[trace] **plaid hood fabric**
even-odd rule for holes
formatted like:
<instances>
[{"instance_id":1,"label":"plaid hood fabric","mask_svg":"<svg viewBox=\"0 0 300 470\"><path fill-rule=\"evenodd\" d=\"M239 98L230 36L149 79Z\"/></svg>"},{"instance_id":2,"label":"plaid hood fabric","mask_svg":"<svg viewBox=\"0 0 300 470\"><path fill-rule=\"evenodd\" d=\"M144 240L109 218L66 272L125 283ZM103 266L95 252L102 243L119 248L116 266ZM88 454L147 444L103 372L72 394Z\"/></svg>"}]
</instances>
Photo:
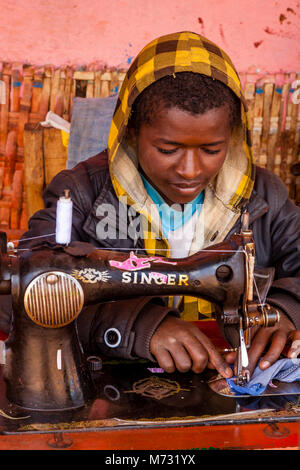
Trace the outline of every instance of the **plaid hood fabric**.
<instances>
[{"instance_id":1,"label":"plaid hood fabric","mask_svg":"<svg viewBox=\"0 0 300 470\"><path fill-rule=\"evenodd\" d=\"M240 215L241 209L250 197L253 187L255 175L248 124L247 106L238 75L228 55L211 41L193 32L180 32L160 37L147 44L132 63L127 72L120 91L110 129L108 140L108 150L111 180L118 197L126 197L128 202L141 216L146 249L149 254L169 256L169 246L162 233L159 215L145 189L137 168L137 157L134 150L127 142L126 131L132 105L137 96L147 87L162 77L169 75L176 77L176 73L189 71L206 75L222 82L230 88L241 101L241 126L233 131L226 159L218 174L205 190L204 204L198 220L190 252L192 254L207 246L223 241L226 236ZM195 320L195 304L204 316L209 316L212 308L205 302L197 302L196 299L187 298L183 317L190 320Z\"/></svg>"}]
</instances>

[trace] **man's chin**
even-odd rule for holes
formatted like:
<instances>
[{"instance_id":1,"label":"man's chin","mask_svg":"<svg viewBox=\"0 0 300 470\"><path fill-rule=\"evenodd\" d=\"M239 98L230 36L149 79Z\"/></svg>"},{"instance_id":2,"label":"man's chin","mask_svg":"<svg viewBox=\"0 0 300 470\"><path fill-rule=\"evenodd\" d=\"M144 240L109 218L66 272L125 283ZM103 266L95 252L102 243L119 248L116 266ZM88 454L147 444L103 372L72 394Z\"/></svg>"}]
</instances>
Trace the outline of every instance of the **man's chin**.
<instances>
[{"instance_id":1,"label":"man's chin","mask_svg":"<svg viewBox=\"0 0 300 470\"><path fill-rule=\"evenodd\" d=\"M170 197L169 199L174 201L174 202L182 204L186 204L193 201L202 191L203 190L203 186L198 184L199 185L191 186L171 185L171 186L173 190L169 192Z\"/></svg>"},{"instance_id":2,"label":"man's chin","mask_svg":"<svg viewBox=\"0 0 300 470\"><path fill-rule=\"evenodd\" d=\"M173 196L167 197L169 196L165 196L164 199L169 206L176 205L184 205L190 203L197 197L199 193L191 197L187 197L183 198L182 196L179 197Z\"/></svg>"}]
</instances>

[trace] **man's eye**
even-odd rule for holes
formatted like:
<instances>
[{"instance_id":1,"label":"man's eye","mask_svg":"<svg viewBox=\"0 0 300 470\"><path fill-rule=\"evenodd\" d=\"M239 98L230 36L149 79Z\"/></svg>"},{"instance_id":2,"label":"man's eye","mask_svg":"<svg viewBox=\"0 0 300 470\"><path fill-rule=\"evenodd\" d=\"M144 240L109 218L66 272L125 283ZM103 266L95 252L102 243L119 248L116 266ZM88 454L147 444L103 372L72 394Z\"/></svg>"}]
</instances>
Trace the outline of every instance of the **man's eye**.
<instances>
[{"instance_id":1,"label":"man's eye","mask_svg":"<svg viewBox=\"0 0 300 470\"><path fill-rule=\"evenodd\" d=\"M178 149L177 148L169 150L157 147L157 149L160 153L167 154L171 154L175 153Z\"/></svg>"},{"instance_id":2,"label":"man's eye","mask_svg":"<svg viewBox=\"0 0 300 470\"><path fill-rule=\"evenodd\" d=\"M221 150L213 150L205 148L203 148L203 151L208 154L211 155L217 154L220 153Z\"/></svg>"}]
</instances>

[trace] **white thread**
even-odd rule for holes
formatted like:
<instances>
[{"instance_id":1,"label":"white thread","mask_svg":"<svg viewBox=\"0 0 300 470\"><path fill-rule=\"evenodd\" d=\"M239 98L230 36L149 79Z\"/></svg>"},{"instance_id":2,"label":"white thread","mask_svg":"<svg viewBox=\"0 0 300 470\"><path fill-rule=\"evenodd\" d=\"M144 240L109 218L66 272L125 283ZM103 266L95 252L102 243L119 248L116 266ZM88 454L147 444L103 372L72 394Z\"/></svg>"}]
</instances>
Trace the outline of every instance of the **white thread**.
<instances>
[{"instance_id":1,"label":"white thread","mask_svg":"<svg viewBox=\"0 0 300 470\"><path fill-rule=\"evenodd\" d=\"M56 243L61 244L69 244L71 240L72 220L73 203L66 190L65 192L65 196L60 197L57 202L56 221Z\"/></svg>"},{"instance_id":2,"label":"white thread","mask_svg":"<svg viewBox=\"0 0 300 470\"><path fill-rule=\"evenodd\" d=\"M144 248L136 248L138 247L133 248L133 247L129 248L117 247L118 246L110 248L107 247L97 248L95 246L95 250L103 251L104 250L117 251L115 250L124 251L144 251L145 253L146 249ZM238 252L246 255L247 254L245 250L218 250L202 249L197 251L197 253L200 252L224 253L238 253ZM17 240L13 240L12 243L18 243L25 242L29 240L32 240L56 235L56 233L50 233L52 234L48 234ZM23 251L27 250L28 251L32 249L30 248L26 248L22 249L20 248L16 248L16 250ZM160 248L159 251L169 251L169 249L166 249ZM260 275L258 275L258 277L263 277Z\"/></svg>"},{"instance_id":3,"label":"white thread","mask_svg":"<svg viewBox=\"0 0 300 470\"><path fill-rule=\"evenodd\" d=\"M267 294L265 294L265 297L262 302L262 299L261 299L257 284L255 279L255 275L254 273L253 280L253 281L257 295L259 302L262 305L266 304L265 303L266 298Z\"/></svg>"},{"instance_id":4,"label":"white thread","mask_svg":"<svg viewBox=\"0 0 300 470\"><path fill-rule=\"evenodd\" d=\"M114 247L112 248L104 247L102 248L95 248L95 250L102 251L106 250L111 251L117 251L115 250L122 251L141 251L145 252L145 248L130 248ZM238 253L245 254L246 256L246 251L242 250L209 250L204 249L202 250L198 250L197 253L202 252L223 253ZM32 249L30 248L26 248L22 249L20 248L16 248L16 250L21 251L29 251ZM169 249L159 249L159 251L169 251ZM42 236L40 237L33 237L32 239L34 239L41 238ZM19 240L22 241L26 241L31 239L27 238L29 239ZM51 236L49 235L45 235L44 237L47 236ZM50 235L54 235L56 234L52 234ZM17 239L16 242L18 241Z\"/></svg>"},{"instance_id":5,"label":"white thread","mask_svg":"<svg viewBox=\"0 0 300 470\"><path fill-rule=\"evenodd\" d=\"M62 369L62 365L61 352L62 352L61 349L58 349L57 352L57 369L60 370Z\"/></svg>"},{"instance_id":6,"label":"white thread","mask_svg":"<svg viewBox=\"0 0 300 470\"><path fill-rule=\"evenodd\" d=\"M52 236L56 235L54 234L56 233L52 233L50 234L42 235L29 238L22 239L18 240L13 240L12 243L17 243L17 242L19 243L30 240L41 238Z\"/></svg>"},{"instance_id":7,"label":"white thread","mask_svg":"<svg viewBox=\"0 0 300 470\"><path fill-rule=\"evenodd\" d=\"M198 253L201 252L220 253L240 253L245 255L246 257L247 253L245 250L216 250L202 249L200 250L199 250L191 256L193 256ZM114 251L119 250L136 251L138 250L145 251L145 248L123 248L119 247L109 248L105 247L107 248L97 248L95 249L100 251L105 250L109 250ZM160 249L157 251L169 251L169 249Z\"/></svg>"}]
</instances>

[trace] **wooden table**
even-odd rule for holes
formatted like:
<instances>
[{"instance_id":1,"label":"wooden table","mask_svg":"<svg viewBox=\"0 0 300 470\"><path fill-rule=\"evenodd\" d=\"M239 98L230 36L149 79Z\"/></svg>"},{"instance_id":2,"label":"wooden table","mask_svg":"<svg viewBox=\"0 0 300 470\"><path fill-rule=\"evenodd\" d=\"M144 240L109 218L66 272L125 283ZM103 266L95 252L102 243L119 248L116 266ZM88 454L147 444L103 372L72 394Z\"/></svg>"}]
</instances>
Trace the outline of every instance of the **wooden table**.
<instances>
[{"instance_id":1,"label":"wooden table","mask_svg":"<svg viewBox=\"0 0 300 470\"><path fill-rule=\"evenodd\" d=\"M0 450L40 450L62 449L77 450L116 450L170 450L191 451L206 449L299 449L300 437L300 384L294 389L292 394L241 398L219 393L215 384L221 382L214 380L217 372L208 370L201 374L185 373L167 374L155 369L153 364L143 360L135 361L118 361L104 360L102 370L92 373L96 389L96 395L82 407L74 410L48 411L26 410L10 403L6 396L6 384L2 377L3 365L0 369L0 441Z\"/></svg>"}]
</instances>

